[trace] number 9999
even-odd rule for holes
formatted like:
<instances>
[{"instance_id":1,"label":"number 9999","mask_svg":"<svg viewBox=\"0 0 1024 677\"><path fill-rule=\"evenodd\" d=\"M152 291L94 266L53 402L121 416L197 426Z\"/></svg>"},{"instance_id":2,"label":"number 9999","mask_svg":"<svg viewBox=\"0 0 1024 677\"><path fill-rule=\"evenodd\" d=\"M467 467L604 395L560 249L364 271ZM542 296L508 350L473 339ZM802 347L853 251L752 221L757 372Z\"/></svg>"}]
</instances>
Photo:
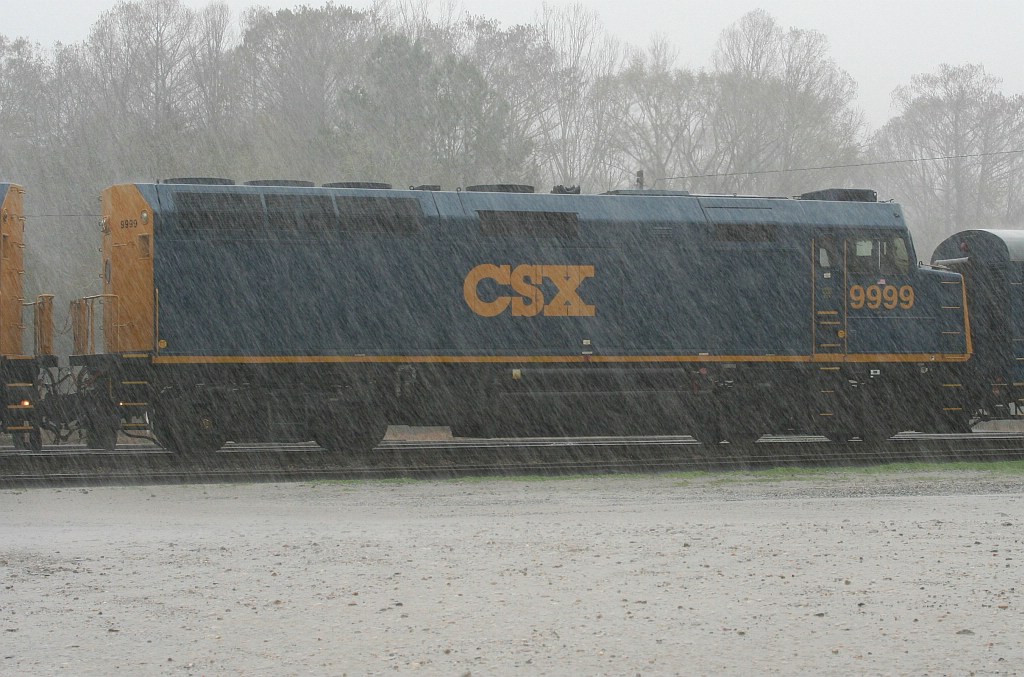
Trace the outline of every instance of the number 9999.
<instances>
[{"instance_id":1,"label":"number 9999","mask_svg":"<svg viewBox=\"0 0 1024 677\"><path fill-rule=\"evenodd\" d=\"M908 309L912 308L915 302L915 293L913 287L906 285L898 287L894 285L870 285L866 287L861 285L853 285L849 291L850 309L858 310L866 307L873 310L881 308L892 310L897 308Z\"/></svg>"}]
</instances>

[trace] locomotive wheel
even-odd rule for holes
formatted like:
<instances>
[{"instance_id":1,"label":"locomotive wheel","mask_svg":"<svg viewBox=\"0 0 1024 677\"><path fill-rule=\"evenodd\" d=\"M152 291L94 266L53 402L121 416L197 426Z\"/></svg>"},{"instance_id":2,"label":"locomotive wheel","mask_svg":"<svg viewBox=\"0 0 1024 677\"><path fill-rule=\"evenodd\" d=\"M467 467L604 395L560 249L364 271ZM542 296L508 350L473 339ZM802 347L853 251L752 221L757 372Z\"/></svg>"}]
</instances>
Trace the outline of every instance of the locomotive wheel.
<instances>
[{"instance_id":1,"label":"locomotive wheel","mask_svg":"<svg viewBox=\"0 0 1024 677\"><path fill-rule=\"evenodd\" d=\"M968 434L973 433L973 427L976 420L965 417L953 418L955 417L942 418L935 424L928 426L924 426L922 432L931 433Z\"/></svg>"},{"instance_id":2,"label":"locomotive wheel","mask_svg":"<svg viewBox=\"0 0 1024 677\"><path fill-rule=\"evenodd\" d=\"M93 403L85 413L84 421L85 441L89 448L111 451L115 448L121 425L120 417L115 405L104 400Z\"/></svg>"},{"instance_id":3,"label":"locomotive wheel","mask_svg":"<svg viewBox=\"0 0 1024 677\"><path fill-rule=\"evenodd\" d=\"M705 426L700 426L691 431L690 435L699 442L704 445L714 446L719 444L727 437L718 426L707 425Z\"/></svg>"},{"instance_id":4,"label":"locomotive wheel","mask_svg":"<svg viewBox=\"0 0 1024 677\"><path fill-rule=\"evenodd\" d=\"M16 449L28 450L34 452L40 452L42 449L42 433L40 428L36 427L28 432L21 432L13 434L13 444Z\"/></svg>"},{"instance_id":5,"label":"locomotive wheel","mask_svg":"<svg viewBox=\"0 0 1024 677\"><path fill-rule=\"evenodd\" d=\"M882 444L889 440L895 433L886 429L869 429L864 431L863 431L857 435L864 443L871 444Z\"/></svg>"},{"instance_id":6,"label":"locomotive wheel","mask_svg":"<svg viewBox=\"0 0 1024 677\"><path fill-rule=\"evenodd\" d=\"M153 430L158 442L167 450L186 457L199 457L214 453L222 447L226 441L217 430L216 422L211 412L200 412L191 408L187 410L163 410L154 416Z\"/></svg>"},{"instance_id":7,"label":"locomotive wheel","mask_svg":"<svg viewBox=\"0 0 1024 677\"><path fill-rule=\"evenodd\" d=\"M316 439L317 444L334 453L353 453L358 454L372 451L382 440L386 431L386 426L383 426L343 431L339 430L319 434Z\"/></svg>"},{"instance_id":8,"label":"locomotive wheel","mask_svg":"<svg viewBox=\"0 0 1024 677\"><path fill-rule=\"evenodd\" d=\"M112 425L104 425L98 422L94 422L89 424L86 431L86 444L89 448L113 451L116 445L118 434L118 426Z\"/></svg>"},{"instance_id":9,"label":"locomotive wheel","mask_svg":"<svg viewBox=\"0 0 1024 677\"><path fill-rule=\"evenodd\" d=\"M381 442L387 430L387 424L363 409L353 411L347 412L347 416L339 416L333 420L323 420L315 439L318 445L334 453L345 454L360 454L371 451Z\"/></svg>"},{"instance_id":10,"label":"locomotive wheel","mask_svg":"<svg viewBox=\"0 0 1024 677\"><path fill-rule=\"evenodd\" d=\"M850 430L835 430L833 431L827 431L822 433L829 441L834 443L845 444L858 435L858 434Z\"/></svg>"}]
</instances>

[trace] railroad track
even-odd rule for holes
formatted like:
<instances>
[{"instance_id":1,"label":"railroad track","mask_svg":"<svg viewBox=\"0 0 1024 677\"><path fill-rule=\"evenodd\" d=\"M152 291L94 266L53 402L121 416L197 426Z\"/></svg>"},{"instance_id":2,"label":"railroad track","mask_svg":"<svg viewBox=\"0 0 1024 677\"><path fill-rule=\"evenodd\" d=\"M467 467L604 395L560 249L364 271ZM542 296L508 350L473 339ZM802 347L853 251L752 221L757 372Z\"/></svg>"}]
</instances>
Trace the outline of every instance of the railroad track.
<instances>
[{"instance_id":1,"label":"railroad track","mask_svg":"<svg viewBox=\"0 0 1024 677\"><path fill-rule=\"evenodd\" d=\"M686 436L487 439L453 439L434 441L386 441L370 454L341 458L311 443L245 445L230 443L220 451L199 459L182 459L150 443L119 444L114 451L93 450L81 445L46 446L40 453L0 446L0 487L190 483L452 477L487 475L549 475L763 468L798 465L857 465L902 461L998 460L1024 458L1024 434L978 433L967 435L925 435L905 433L876 445L856 441L838 445L818 437L764 437L756 444L705 446Z\"/></svg>"}]
</instances>

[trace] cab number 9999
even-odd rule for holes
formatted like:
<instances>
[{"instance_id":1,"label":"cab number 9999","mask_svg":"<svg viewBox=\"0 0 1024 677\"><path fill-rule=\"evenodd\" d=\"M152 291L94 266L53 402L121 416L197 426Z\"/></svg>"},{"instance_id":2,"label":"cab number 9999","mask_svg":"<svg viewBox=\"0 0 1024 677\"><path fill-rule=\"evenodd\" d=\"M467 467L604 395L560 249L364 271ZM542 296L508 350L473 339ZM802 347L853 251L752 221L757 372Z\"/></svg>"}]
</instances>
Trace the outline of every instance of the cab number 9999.
<instances>
[{"instance_id":1,"label":"cab number 9999","mask_svg":"<svg viewBox=\"0 0 1024 677\"><path fill-rule=\"evenodd\" d=\"M883 308L889 310L898 308L909 309L913 307L915 300L915 293L913 287L906 285L901 286L889 285L871 285L867 286L853 285L849 290L850 308L856 310L864 308L873 309Z\"/></svg>"}]
</instances>

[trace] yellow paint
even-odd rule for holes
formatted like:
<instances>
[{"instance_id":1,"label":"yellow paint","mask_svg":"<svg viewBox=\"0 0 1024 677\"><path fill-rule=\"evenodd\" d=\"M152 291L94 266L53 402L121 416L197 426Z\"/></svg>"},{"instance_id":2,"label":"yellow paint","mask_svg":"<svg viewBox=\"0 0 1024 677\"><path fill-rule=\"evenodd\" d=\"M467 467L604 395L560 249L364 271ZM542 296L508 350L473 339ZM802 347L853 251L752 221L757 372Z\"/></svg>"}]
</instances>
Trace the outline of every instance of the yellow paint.
<instances>
[{"instance_id":1,"label":"yellow paint","mask_svg":"<svg viewBox=\"0 0 1024 677\"><path fill-rule=\"evenodd\" d=\"M973 353L973 341L970 323L970 318L968 310L968 302L966 290L966 285L963 284L963 277L960 281L961 287L961 291L963 315L963 322L966 344L965 352L968 359Z\"/></svg>"},{"instance_id":2,"label":"yellow paint","mask_svg":"<svg viewBox=\"0 0 1024 677\"><path fill-rule=\"evenodd\" d=\"M517 317L530 317L538 315L555 316L592 317L596 312L595 306L586 304L580 295L579 288L583 281L595 276L595 267L591 265L518 265L513 269L511 265L481 264L469 271L464 280L463 295L468 307L475 313L483 317L495 317L511 309L511 315ZM510 287L514 295L500 295L490 302L479 297L479 284L485 280L490 280L502 287ZM546 300L540 287L544 279L552 281L558 290L550 301Z\"/></svg>"},{"instance_id":3,"label":"yellow paint","mask_svg":"<svg viewBox=\"0 0 1024 677\"><path fill-rule=\"evenodd\" d=\"M38 295L36 301L33 305L34 347L34 355L55 355L53 341L54 331L53 308L54 295Z\"/></svg>"},{"instance_id":4,"label":"yellow paint","mask_svg":"<svg viewBox=\"0 0 1024 677\"><path fill-rule=\"evenodd\" d=\"M0 209L0 273L0 355L11 356L23 354L22 339L22 318L24 263L24 233L23 190L21 186L10 184Z\"/></svg>"},{"instance_id":5,"label":"yellow paint","mask_svg":"<svg viewBox=\"0 0 1024 677\"><path fill-rule=\"evenodd\" d=\"M402 355L250 356L227 355L205 356L153 356L153 364L403 364L407 363L428 364L556 364L597 363L606 364L769 363L953 363L966 361L969 356L965 354L914 353L910 354L827 354L782 356L770 355L639 355L614 356L592 355L543 355L526 356L504 355L470 356ZM821 370L838 370L840 367L822 367Z\"/></svg>"},{"instance_id":6,"label":"yellow paint","mask_svg":"<svg viewBox=\"0 0 1024 677\"><path fill-rule=\"evenodd\" d=\"M103 230L103 314L102 323L104 340L101 352L148 351L154 347L154 309L153 255L154 212L134 184L122 184L107 188L101 195L101 207Z\"/></svg>"},{"instance_id":7,"label":"yellow paint","mask_svg":"<svg viewBox=\"0 0 1024 677\"><path fill-rule=\"evenodd\" d=\"M861 285L854 285L849 288L850 309L858 310L866 307L873 310L881 308L888 310L893 310L897 308L910 309L915 305L915 293L913 287L906 285L898 287L891 285L870 285L866 287Z\"/></svg>"}]
</instances>

